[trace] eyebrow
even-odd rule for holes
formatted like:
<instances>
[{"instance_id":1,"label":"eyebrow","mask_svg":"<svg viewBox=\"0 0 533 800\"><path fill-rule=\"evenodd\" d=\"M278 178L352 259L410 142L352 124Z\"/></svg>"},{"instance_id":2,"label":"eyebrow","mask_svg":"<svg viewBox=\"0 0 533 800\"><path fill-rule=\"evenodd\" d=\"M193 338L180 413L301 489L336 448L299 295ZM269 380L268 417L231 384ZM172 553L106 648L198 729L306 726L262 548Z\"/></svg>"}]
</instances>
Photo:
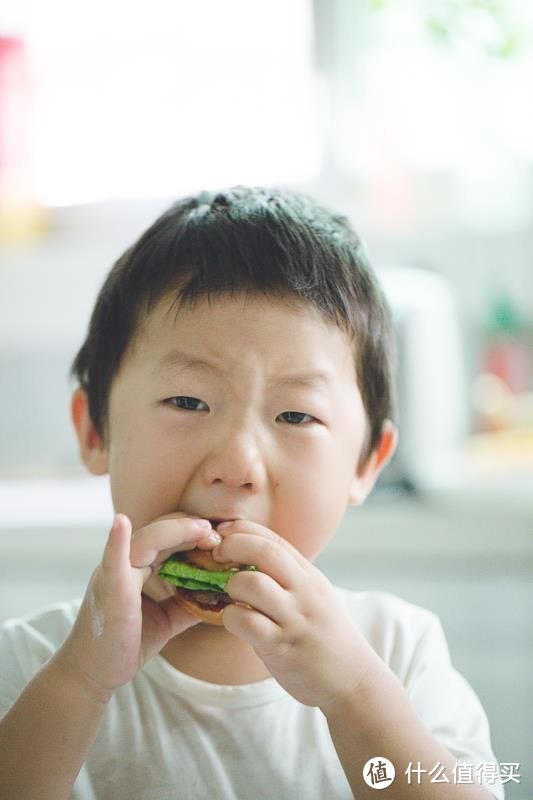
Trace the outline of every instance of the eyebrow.
<instances>
[{"instance_id":1,"label":"eyebrow","mask_svg":"<svg viewBox=\"0 0 533 800\"><path fill-rule=\"evenodd\" d=\"M192 356L184 351L176 350L172 350L163 356L157 363L154 370L155 375L163 374L168 372L172 373L175 369L184 370L190 370L194 369L215 372L221 374L220 368L213 362Z\"/></svg>"},{"instance_id":2,"label":"eyebrow","mask_svg":"<svg viewBox=\"0 0 533 800\"><path fill-rule=\"evenodd\" d=\"M222 375L223 371L215 362L193 356L181 350L172 350L163 356L157 363L154 369L154 375L162 376L168 373L172 374L177 368L180 372L184 370L197 370ZM331 377L328 371L319 369L293 373L278 377L272 383L281 386L296 386L316 388L326 388L331 386Z\"/></svg>"}]
</instances>

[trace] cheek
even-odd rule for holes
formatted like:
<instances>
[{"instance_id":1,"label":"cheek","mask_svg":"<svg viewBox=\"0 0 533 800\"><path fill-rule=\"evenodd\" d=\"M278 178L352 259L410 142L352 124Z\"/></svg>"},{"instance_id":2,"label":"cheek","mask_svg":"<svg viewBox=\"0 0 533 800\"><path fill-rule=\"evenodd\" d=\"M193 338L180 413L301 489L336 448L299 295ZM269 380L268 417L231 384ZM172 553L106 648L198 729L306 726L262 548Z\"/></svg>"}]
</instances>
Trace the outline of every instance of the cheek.
<instances>
[{"instance_id":1,"label":"cheek","mask_svg":"<svg viewBox=\"0 0 533 800\"><path fill-rule=\"evenodd\" d=\"M314 506L326 503L339 496L348 496L349 490L359 457L360 447L359 437L340 432L335 435L329 435L315 441L312 446L298 451L293 450L285 465L285 477L292 490L299 492L301 497Z\"/></svg>"},{"instance_id":2,"label":"cheek","mask_svg":"<svg viewBox=\"0 0 533 800\"><path fill-rule=\"evenodd\" d=\"M357 456L356 450L353 446L349 448L330 440L320 448L307 452L306 457L300 462L293 458L288 466L285 477L280 480L276 505L281 513L277 531L311 561L316 557L334 534L344 515L348 502Z\"/></svg>"},{"instance_id":3,"label":"cheek","mask_svg":"<svg viewBox=\"0 0 533 800\"><path fill-rule=\"evenodd\" d=\"M111 492L115 509L126 514L131 518L134 531L157 517L176 510L180 498L181 490L187 479L184 461L168 439L163 442L157 442L148 434L139 436L134 434L125 436L115 448L112 440L110 451L110 480Z\"/></svg>"}]
</instances>

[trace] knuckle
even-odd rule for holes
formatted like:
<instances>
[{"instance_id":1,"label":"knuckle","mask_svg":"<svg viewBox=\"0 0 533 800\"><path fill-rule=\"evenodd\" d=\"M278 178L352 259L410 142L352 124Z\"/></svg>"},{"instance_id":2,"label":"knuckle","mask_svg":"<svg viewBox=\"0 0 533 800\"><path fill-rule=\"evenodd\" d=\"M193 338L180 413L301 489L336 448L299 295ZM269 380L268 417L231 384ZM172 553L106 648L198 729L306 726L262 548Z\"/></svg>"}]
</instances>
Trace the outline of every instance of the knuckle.
<instances>
[{"instance_id":1,"label":"knuckle","mask_svg":"<svg viewBox=\"0 0 533 800\"><path fill-rule=\"evenodd\" d=\"M256 590L263 590L267 588L270 582L270 578L266 574L259 571L251 572L242 572L243 575L250 585L253 585Z\"/></svg>"},{"instance_id":2,"label":"knuckle","mask_svg":"<svg viewBox=\"0 0 533 800\"><path fill-rule=\"evenodd\" d=\"M261 539L258 544L258 548L261 555L274 554L279 557L280 550L282 546L281 543L284 540L276 533L272 539Z\"/></svg>"}]
</instances>

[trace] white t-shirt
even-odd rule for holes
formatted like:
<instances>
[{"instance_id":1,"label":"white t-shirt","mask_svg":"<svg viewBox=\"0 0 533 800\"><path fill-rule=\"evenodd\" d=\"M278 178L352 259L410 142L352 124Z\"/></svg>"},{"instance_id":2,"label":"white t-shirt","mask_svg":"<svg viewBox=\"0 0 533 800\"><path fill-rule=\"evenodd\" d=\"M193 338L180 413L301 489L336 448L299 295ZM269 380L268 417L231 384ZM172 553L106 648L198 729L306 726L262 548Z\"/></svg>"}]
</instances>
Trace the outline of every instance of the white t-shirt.
<instances>
[{"instance_id":1,"label":"white t-shirt","mask_svg":"<svg viewBox=\"0 0 533 800\"><path fill-rule=\"evenodd\" d=\"M177 671L160 655L147 662L132 681L119 689L108 704L98 736L76 781L71 796L72 800L211 800L350 800L352 793L331 740L324 714L317 708L304 706L291 697L273 678L247 685L223 686L200 681ZM381 658L399 678L424 724L457 760L473 765L474 781L479 764L498 763L492 751L487 718L473 689L451 664L446 640L437 615L386 592L353 592L337 588L357 626ZM0 716L6 712L29 680L59 646L69 632L79 607L80 600L51 606L32 616L5 622L0 633ZM505 797L498 776L484 785L499 800ZM397 775L404 781L407 765L395 765ZM464 777L446 774L451 783L464 781ZM421 784L433 778L421 773ZM412 782L419 780L413 772Z\"/></svg>"}]
</instances>

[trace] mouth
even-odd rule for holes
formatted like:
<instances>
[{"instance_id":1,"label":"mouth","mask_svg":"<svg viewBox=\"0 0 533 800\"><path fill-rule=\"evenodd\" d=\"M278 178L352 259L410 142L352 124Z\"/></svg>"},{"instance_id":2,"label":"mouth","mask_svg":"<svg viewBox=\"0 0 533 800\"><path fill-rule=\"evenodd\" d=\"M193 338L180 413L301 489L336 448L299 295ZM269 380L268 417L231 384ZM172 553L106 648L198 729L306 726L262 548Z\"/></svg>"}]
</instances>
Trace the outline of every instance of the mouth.
<instances>
[{"instance_id":1,"label":"mouth","mask_svg":"<svg viewBox=\"0 0 533 800\"><path fill-rule=\"evenodd\" d=\"M209 518L209 522L210 522L213 528L215 528L220 524L221 524L225 522L235 521L231 519L217 518Z\"/></svg>"}]
</instances>

